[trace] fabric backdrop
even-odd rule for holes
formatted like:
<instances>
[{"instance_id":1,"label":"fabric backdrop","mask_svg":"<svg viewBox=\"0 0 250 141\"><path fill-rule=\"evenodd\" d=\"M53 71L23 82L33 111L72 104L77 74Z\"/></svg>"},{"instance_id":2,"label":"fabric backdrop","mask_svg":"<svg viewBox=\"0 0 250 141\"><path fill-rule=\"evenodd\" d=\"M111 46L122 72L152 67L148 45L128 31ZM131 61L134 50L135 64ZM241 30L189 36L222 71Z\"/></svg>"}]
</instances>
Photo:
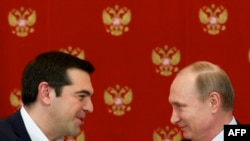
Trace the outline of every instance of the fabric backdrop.
<instances>
[{"instance_id":1,"label":"fabric backdrop","mask_svg":"<svg viewBox=\"0 0 250 141\"><path fill-rule=\"evenodd\" d=\"M250 66L250 25L249 0L230 1L224 0L94 0L0 0L0 59L1 63L0 76L0 94L0 117L8 116L20 107L21 84L21 76L24 66L39 53L50 50L60 50L91 61L95 65L96 70L92 77L95 93L93 98L94 112L88 115L81 134L73 140L84 141L134 141L138 140L149 141L160 141L170 139L177 141L181 140L181 131L170 123L171 107L168 101L169 87L177 72L189 63L199 60L207 60L219 65L227 72L231 79L236 93L234 115L243 124L250 124L249 96Z\"/></svg>"}]
</instances>

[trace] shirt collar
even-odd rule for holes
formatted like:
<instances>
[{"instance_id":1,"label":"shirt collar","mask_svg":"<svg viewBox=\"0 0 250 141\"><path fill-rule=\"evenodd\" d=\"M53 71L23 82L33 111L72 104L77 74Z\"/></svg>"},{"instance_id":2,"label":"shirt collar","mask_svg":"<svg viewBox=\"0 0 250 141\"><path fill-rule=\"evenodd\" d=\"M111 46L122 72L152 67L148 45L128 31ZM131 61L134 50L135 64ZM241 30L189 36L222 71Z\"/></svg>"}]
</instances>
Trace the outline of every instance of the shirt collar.
<instances>
[{"instance_id":1,"label":"shirt collar","mask_svg":"<svg viewBox=\"0 0 250 141\"><path fill-rule=\"evenodd\" d=\"M30 137L32 141L49 141L49 140L41 130L32 119L27 112L24 107L21 107L21 110L20 110L22 118L23 118L25 126Z\"/></svg>"},{"instance_id":2,"label":"shirt collar","mask_svg":"<svg viewBox=\"0 0 250 141\"><path fill-rule=\"evenodd\" d=\"M222 130L216 137L211 140L213 141L223 141L224 139L224 130ZM230 125L236 125L237 123L236 118L235 120L234 116L229 124Z\"/></svg>"}]
</instances>

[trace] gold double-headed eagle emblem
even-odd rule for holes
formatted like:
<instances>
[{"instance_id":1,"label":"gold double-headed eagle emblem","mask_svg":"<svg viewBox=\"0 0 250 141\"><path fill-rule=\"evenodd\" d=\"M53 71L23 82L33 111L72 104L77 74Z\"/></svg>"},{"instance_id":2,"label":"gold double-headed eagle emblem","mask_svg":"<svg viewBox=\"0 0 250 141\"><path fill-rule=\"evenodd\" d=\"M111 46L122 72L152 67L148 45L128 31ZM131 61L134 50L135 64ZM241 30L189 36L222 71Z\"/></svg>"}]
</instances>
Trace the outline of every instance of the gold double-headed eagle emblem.
<instances>
[{"instance_id":1,"label":"gold double-headed eagle emblem","mask_svg":"<svg viewBox=\"0 0 250 141\"><path fill-rule=\"evenodd\" d=\"M85 59L85 55L84 50L78 47L73 47L69 45L68 48L61 48L59 51L70 54L77 57L81 59Z\"/></svg>"},{"instance_id":2,"label":"gold double-headed eagle emblem","mask_svg":"<svg viewBox=\"0 0 250 141\"><path fill-rule=\"evenodd\" d=\"M226 30L226 28L225 24L228 18L228 14L227 9L222 6L217 7L215 4L212 4L210 7L206 6L202 7L199 11L199 16L200 22L204 25L203 28L204 32L208 32L207 33L212 35L216 35L220 33L220 31L222 31Z\"/></svg>"},{"instance_id":3,"label":"gold double-headed eagle emblem","mask_svg":"<svg viewBox=\"0 0 250 141\"><path fill-rule=\"evenodd\" d=\"M176 128L171 128L168 126L164 127L166 128L159 128L154 131L153 136L153 141L181 141L182 135L181 136L181 131Z\"/></svg>"},{"instance_id":4,"label":"gold double-headed eagle emblem","mask_svg":"<svg viewBox=\"0 0 250 141\"><path fill-rule=\"evenodd\" d=\"M13 9L13 10L9 12L8 16L8 20L9 24L12 28L12 33L18 36L19 37L26 37L29 33L33 33L34 31L33 25L36 23L36 11L35 11L31 9L26 9L23 7L22 6L19 10L17 9Z\"/></svg>"},{"instance_id":5,"label":"gold double-headed eagle emblem","mask_svg":"<svg viewBox=\"0 0 250 141\"><path fill-rule=\"evenodd\" d=\"M107 7L104 11L103 9L102 18L103 22L106 28L106 32L109 33L114 36L119 36L123 34L123 32L128 32L129 30L128 24L130 23L131 19L131 11L127 8L125 7L121 8L117 5L116 4L114 8L110 7Z\"/></svg>"},{"instance_id":6,"label":"gold double-headed eagle emblem","mask_svg":"<svg viewBox=\"0 0 250 141\"><path fill-rule=\"evenodd\" d=\"M173 72L176 72L180 69L176 66L179 64L180 60L181 57L180 52L177 48L173 47L171 48L167 46L169 45L165 45L165 46L161 48L162 47L156 47L152 52L152 62L157 66L156 70L156 74L157 73L164 76L168 76L172 75Z\"/></svg>"},{"instance_id":7,"label":"gold double-headed eagle emblem","mask_svg":"<svg viewBox=\"0 0 250 141\"><path fill-rule=\"evenodd\" d=\"M110 87L105 90L104 95L104 99L105 103L109 106L109 112L117 116L121 116L125 114L126 112L131 110L131 108L129 104L133 101L132 100L133 94L132 89L126 86L124 87L119 86L121 85L117 85L114 87Z\"/></svg>"}]
</instances>

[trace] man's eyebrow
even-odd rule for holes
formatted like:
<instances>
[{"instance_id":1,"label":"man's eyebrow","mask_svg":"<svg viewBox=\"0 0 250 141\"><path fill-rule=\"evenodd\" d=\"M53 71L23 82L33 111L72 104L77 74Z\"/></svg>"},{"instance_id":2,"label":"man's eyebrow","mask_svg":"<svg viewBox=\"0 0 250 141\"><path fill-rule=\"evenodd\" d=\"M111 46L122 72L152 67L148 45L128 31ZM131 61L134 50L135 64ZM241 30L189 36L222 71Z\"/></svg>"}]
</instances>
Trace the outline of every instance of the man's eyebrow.
<instances>
[{"instance_id":1,"label":"man's eyebrow","mask_svg":"<svg viewBox=\"0 0 250 141\"><path fill-rule=\"evenodd\" d=\"M175 102L171 102L172 105L179 106L183 106L185 105L178 102L174 101Z\"/></svg>"},{"instance_id":2,"label":"man's eyebrow","mask_svg":"<svg viewBox=\"0 0 250 141\"><path fill-rule=\"evenodd\" d=\"M81 90L74 93L79 94L85 94L89 96L93 95L88 91L86 90Z\"/></svg>"}]
</instances>

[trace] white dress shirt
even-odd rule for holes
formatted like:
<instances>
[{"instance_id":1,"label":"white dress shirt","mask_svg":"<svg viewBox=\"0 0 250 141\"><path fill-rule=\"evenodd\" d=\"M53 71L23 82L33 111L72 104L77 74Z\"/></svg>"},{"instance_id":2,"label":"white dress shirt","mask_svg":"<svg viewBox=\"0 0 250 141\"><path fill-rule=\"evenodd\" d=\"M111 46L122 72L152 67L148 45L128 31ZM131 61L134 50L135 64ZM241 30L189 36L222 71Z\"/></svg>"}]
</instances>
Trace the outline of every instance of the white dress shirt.
<instances>
[{"instance_id":1,"label":"white dress shirt","mask_svg":"<svg viewBox=\"0 0 250 141\"><path fill-rule=\"evenodd\" d=\"M222 130L216 137L211 140L213 141L224 141L224 130ZM236 119L233 117L233 118L229 124L230 125L236 125L237 123Z\"/></svg>"},{"instance_id":2,"label":"white dress shirt","mask_svg":"<svg viewBox=\"0 0 250 141\"><path fill-rule=\"evenodd\" d=\"M25 107L21 107L21 111L20 109L21 115L22 117L26 128L29 135L32 141L49 141L49 140L40 129L32 119L24 108Z\"/></svg>"}]
</instances>

